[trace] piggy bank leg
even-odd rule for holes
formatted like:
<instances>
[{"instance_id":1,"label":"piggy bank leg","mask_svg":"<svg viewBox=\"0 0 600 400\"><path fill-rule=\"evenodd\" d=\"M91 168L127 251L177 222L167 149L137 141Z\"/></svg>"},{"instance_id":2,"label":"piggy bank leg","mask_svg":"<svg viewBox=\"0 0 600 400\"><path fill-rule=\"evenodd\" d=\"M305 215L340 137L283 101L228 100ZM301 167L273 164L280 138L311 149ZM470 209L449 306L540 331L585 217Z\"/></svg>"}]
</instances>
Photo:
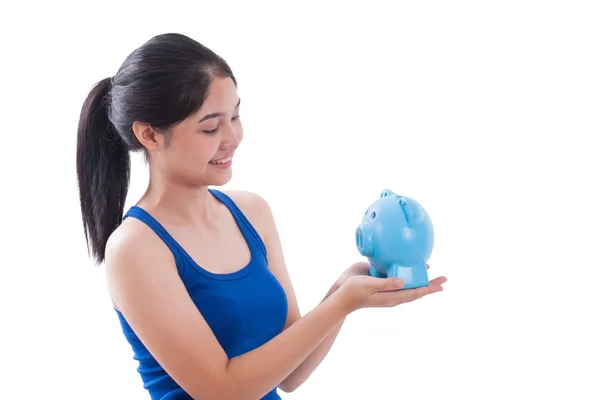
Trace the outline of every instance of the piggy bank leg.
<instances>
[{"instance_id":1,"label":"piggy bank leg","mask_svg":"<svg viewBox=\"0 0 600 400\"><path fill-rule=\"evenodd\" d=\"M369 271L369 275L373 277L380 278L386 278L386 274L384 273L382 273L378 270L371 264L370 263Z\"/></svg>"},{"instance_id":2,"label":"piggy bank leg","mask_svg":"<svg viewBox=\"0 0 600 400\"><path fill-rule=\"evenodd\" d=\"M404 285L401 289L411 289L421 287L426 287L429 283L427 270L424 262L423 265L407 266L403 266L398 264L394 264L389 268L388 273L388 277L392 277L399 278L403 279Z\"/></svg>"}]
</instances>

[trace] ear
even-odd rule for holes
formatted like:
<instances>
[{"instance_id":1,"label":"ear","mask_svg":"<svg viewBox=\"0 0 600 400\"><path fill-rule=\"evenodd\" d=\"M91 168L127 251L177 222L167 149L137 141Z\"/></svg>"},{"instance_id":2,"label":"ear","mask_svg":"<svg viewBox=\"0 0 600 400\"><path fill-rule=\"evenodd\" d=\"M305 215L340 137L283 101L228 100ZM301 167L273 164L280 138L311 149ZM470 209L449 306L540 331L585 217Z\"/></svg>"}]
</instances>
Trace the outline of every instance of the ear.
<instances>
[{"instance_id":1,"label":"ear","mask_svg":"<svg viewBox=\"0 0 600 400\"><path fill-rule=\"evenodd\" d=\"M381 198L389 196L396 196L396 195L393 191L388 189L385 189L381 192L380 197Z\"/></svg>"},{"instance_id":2,"label":"ear","mask_svg":"<svg viewBox=\"0 0 600 400\"><path fill-rule=\"evenodd\" d=\"M135 121L132 127L133 132L137 139L147 150L151 151L158 150L164 146L164 137L158 133L147 123Z\"/></svg>"}]
</instances>

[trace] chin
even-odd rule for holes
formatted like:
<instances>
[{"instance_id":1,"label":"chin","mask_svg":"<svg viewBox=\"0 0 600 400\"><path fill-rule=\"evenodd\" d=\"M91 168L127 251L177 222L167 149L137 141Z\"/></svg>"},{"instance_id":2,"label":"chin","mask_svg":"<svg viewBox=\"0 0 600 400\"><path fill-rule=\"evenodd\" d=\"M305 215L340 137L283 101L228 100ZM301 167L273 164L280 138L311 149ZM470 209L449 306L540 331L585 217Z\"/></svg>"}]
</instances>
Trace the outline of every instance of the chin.
<instances>
[{"instance_id":1,"label":"chin","mask_svg":"<svg viewBox=\"0 0 600 400\"><path fill-rule=\"evenodd\" d=\"M222 179L220 180L211 180L208 186L214 186L218 187L219 186L223 186L230 182L231 179Z\"/></svg>"},{"instance_id":2,"label":"chin","mask_svg":"<svg viewBox=\"0 0 600 400\"><path fill-rule=\"evenodd\" d=\"M213 174L212 173L207 181L209 182L208 186L222 186L230 182L232 178L232 174L231 171L228 171L217 175Z\"/></svg>"}]
</instances>

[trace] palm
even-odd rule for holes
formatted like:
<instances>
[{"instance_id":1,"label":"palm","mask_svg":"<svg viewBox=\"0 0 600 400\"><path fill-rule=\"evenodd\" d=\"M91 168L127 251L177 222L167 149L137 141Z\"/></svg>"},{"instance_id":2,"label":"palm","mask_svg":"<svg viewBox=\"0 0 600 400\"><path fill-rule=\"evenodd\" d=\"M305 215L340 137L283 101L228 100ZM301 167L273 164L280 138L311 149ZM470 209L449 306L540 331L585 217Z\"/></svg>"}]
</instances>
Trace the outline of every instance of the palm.
<instances>
[{"instance_id":1,"label":"palm","mask_svg":"<svg viewBox=\"0 0 600 400\"><path fill-rule=\"evenodd\" d=\"M370 264L367 262L357 262L353 264L345 271L344 275L347 275L347 277L358 275L368 275L369 268Z\"/></svg>"},{"instance_id":2,"label":"palm","mask_svg":"<svg viewBox=\"0 0 600 400\"><path fill-rule=\"evenodd\" d=\"M369 275L369 269L370 263L362 261L353 264L344 272L338 280L337 285L340 286L349 278L353 276L365 275ZM430 284L436 285L441 285L446 281L446 277L439 277L430 281ZM429 264L426 264L427 269L429 270L430 266Z\"/></svg>"}]
</instances>

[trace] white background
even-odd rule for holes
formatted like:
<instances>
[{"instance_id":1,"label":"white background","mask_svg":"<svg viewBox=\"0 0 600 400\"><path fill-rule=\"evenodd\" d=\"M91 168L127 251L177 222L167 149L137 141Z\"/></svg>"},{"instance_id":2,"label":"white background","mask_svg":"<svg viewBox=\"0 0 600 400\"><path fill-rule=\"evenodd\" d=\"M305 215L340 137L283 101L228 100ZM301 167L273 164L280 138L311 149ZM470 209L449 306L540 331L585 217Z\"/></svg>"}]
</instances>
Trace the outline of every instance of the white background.
<instances>
[{"instance_id":1,"label":"white background","mask_svg":"<svg viewBox=\"0 0 600 400\"><path fill-rule=\"evenodd\" d=\"M431 215L437 233L430 274L449 276L444 293L393 309L360 311L349 318L330 354L306 384L283 399L459 399L599 398L598 293L599 196L600 14L593 1L518 1L318 2L123 2L66 3L62 2L3 3L1 32L2 204L0 387L2 399L147 399L106 291L103 268L94 267L88 258L79 213L75 169L76 128L81 104L94 82L114 74L128 53L156 34L174 31L190 35L226 58L239 81L245 137L234 164L234 178L226 187L255 191L268 200L276 216L288 264L303 313L316 306L338 275L360 257L354 245L354 230L368 204L386 187L419 200ZM136 157L128 205L143 193L148 173Z\"/></svg>"}]
</instances>

